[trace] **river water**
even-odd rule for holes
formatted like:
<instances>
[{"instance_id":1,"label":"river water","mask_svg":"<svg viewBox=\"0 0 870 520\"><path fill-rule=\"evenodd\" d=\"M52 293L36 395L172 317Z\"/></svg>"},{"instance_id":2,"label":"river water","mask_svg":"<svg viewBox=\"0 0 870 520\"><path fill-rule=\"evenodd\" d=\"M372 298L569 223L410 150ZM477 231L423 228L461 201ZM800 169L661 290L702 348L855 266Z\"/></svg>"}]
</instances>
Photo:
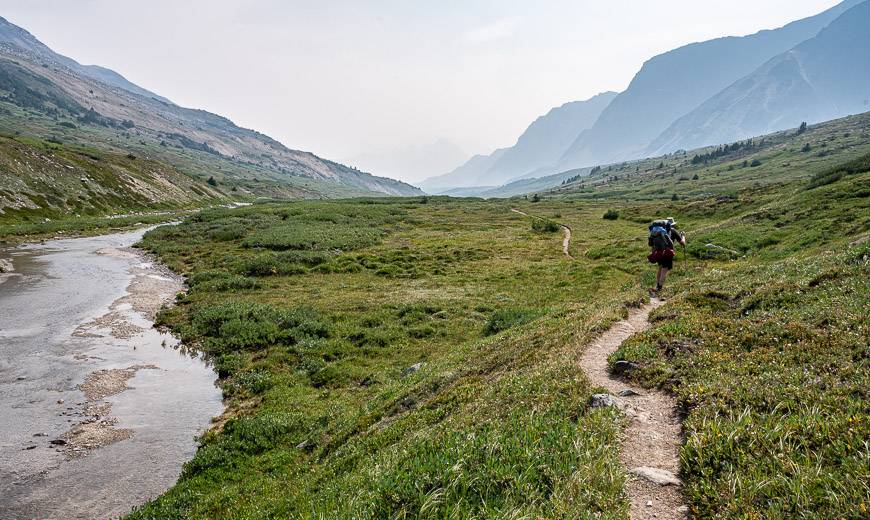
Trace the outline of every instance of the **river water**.
<instances>
[{"instance_id":1,"label":"river water","mask_svg":"<svg viewBox=\"0 0 870 520\"><path fill-rule=\"evenodd\" d=\"M215 373L196 355L184 351L173 336L152 329L154 315L161 304L172 299L182 287L179 279L130 248L144 234L144 230L87 238L59 240L0 251L0 257L11 260L16 274L0 278L0 519L115 518L163 492L176 481L183 463L195 454L195 439L223 409Z\"/></svg>"}]
</instances>

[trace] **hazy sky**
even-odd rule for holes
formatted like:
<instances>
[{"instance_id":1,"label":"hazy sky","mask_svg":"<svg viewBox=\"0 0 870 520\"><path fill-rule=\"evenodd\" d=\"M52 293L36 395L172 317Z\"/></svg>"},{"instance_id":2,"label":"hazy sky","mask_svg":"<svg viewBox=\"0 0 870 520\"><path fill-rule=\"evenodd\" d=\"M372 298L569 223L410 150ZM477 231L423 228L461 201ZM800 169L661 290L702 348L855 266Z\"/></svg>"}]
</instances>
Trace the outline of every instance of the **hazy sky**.
<instances>
[{"instance_id":1,"label":"hazy sky","mask_svg":"<svg viewBox=\"0 0 870 520\"><path fill-rule=\"evenodd\" d=\"M646 59L679 45L725 35L744 35L811 15L837 4L838 0L547 0L530 1L492 0L286 0L0 0L0 15L25 28L50 47L85 64L98 64L114 69L132 81L182 105L209 110L231 118L237 124L267 133L289 146L335 159L424 145L445 137L469 153L487 152L511 143L534 118L565 102L587 98L603 90L623 90Z\"/></svg>"}]
</instances>

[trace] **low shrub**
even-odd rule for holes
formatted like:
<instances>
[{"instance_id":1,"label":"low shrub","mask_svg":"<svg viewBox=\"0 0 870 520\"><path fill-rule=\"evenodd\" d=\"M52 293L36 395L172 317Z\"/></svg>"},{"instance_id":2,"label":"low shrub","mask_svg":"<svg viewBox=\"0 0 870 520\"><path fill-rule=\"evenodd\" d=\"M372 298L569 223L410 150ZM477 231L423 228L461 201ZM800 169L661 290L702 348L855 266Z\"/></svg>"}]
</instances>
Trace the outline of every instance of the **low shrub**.
<instances>
[{"instance_id":1,"label":"low shrub","mask_svg":"<svg viewBox=\"0 0 870 520\"><path fill-rule=\"evenodd\" d=\"M560 230L560 225L552 220L540 218L536 218L532 220L531 227L533 231L540 233L552 233L556 232Z\"/></svg>"},{"instance_id":2,"label":"low shrub","mask_svg":"<svg viewBox=\"0 0 870 520\"><path fill-rule=\"evenodd\" d=\"M870 171L870 153L848 162L847 162L830 169L818 173L812 176L807 188L810 189L834 183L844 177Z\"/></svg>"},{"instance_id":3,"label":"low shrub","mask_svg":"<svg viewBox=\"0 0 870 520\"><path fill-rule=\"evenodd\" d=\"M210 468L232 465L238 456L245 454L253 455L276 448L291 434L301 435L305 417L298 413L268 413L252 417L233 418L227 421L220 436L210 442L206 442L196 453L193 459L184 465L180 480L190 478ZM298 442L295 438L288 443Z\"/></svg>"},{"instance_id":4,"label":"low shrub","mask_svg":"<svg viewBox=\"0 0 870 520\"><path fill-rule=\"evenodd\" d=\"M250 290L259 288L259 283L255 280L247 277L229 273L222 271L212 270L214 271L204 271L197 273L188 279L188 284L193 290L211 292L222 292L240 290Z\"/></svg>"},{"instance_id":5,"label":"low shrub","mask_svg":"<svg viewBox=\"0 0 870 520\"><path fill-rule=\"evenodd\" d=\"M193 334L204 338L203 348L212 353L240 350L258 350L274 344L292 345L306 337L329 337L331 328L314 310L302 307L292 310L282 309L263 304L241 301L234 301L207 306L193 313L191 323Z\"/></svg>"},{"instance_id":6,"label":"low shrub","mask_svg":"<svg viewBox=\"0 0 870 520\"><path fill-rule=\"evenodd\" d=\"M308 272L308 268L304 265L295 262L291 259L286 259L279 255L267 253L243 259L238 266L238 270L243 274L249 276L255 276L259 277L280 275L287 276L303 274Z\"/></svg>"},{"instance_id":7,"label":"low shrub","mask_svg":"<svg viewBox=\"0 0 870 520\"><path fill-rule=\"evenodd\" d=\"M495 312L491 315L486 324L483 333L487 336L495 334L513 327L527 323L538 317L538 312L526 309L504 309Z\"/></svg>"}]
</instances>

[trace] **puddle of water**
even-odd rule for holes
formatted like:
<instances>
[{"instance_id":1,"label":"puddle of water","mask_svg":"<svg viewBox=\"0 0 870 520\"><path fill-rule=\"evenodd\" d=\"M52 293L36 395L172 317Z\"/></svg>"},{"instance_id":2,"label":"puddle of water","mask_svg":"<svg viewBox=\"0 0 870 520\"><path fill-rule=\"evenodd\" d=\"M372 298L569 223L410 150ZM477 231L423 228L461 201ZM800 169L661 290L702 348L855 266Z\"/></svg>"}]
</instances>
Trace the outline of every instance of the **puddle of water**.
<instances>
[{"instance_id":1,"label":"puddle of water","mask_svg":"<svg viewBox=\"0 0 870 520\"><path fill-rule=\"evenodd\" d=\"M175 348L177 340L152 328L153 323L141 314L142 308L154 306L153 297L171 299L178 287L176 279L146 259L125 249L137 241L144 231L47 242L0 253L14 263L16 273L0 286L0 416L13 419L0 421L0 518L107 518L126 514L132 507L162 493L176 481L182 463L192 457L196 447L194 437L209 426L211 418L222 413L221 392L214 384L217 375L198 357L188 355ZM114 421L113 429L132 430L131 437L97 448L88 448L73 452L70 444L58 447L50 444L51 439L71 439L69 432L75 425L93 419L88 407L99 405L104 413L99 419ZM77 386L97 370L120 369L151 364L158 368L138 371L126 381L127 390L90 404ZM111 333L120 322L124 334Z\"/></svg>"}]
</instances>

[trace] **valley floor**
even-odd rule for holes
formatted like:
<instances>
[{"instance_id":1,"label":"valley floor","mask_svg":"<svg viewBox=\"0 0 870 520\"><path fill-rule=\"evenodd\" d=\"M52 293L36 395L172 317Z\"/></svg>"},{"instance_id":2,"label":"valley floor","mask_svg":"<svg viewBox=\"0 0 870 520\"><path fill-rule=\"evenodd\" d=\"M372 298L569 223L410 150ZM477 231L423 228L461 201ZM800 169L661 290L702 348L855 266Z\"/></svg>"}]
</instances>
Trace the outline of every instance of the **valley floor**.
<instances>
[{"instance_id":1,"label":"valley floor","mask_svg":"<svg viewBox=\"0 0 870 520\"><path fill-rule=\"evenodd\" d=\"M646 261L645 225L655 216L674 215L689 236L688 258L680 254L666 290L667 302L652 312L650 330L630 336L608 360L633 362L625 382L673 394L684 420L679 465L683 499L694 517L785 518L860 518L868 506L868 395L870 175L859 170L819 184L800 171L770 184L737 186L726 198L715 192L685 200L543 198L542 202L461 200L438 198L304 202L205 211L180 225L152 230L141 244L189 279L190 293L159 318L187 342L211 355L229 406L171 491L132 514L132 518L628 518L627 471L620 458L620 439L629 423L618 409L591 407L589 397L606 389L580 363L588 345L644 301L655 270ZM565 256L561 223L575 231ZM736 252L723 258L712 243ZM616 208L617 218L601 217Z\"/></svg>"}]
</instances>

